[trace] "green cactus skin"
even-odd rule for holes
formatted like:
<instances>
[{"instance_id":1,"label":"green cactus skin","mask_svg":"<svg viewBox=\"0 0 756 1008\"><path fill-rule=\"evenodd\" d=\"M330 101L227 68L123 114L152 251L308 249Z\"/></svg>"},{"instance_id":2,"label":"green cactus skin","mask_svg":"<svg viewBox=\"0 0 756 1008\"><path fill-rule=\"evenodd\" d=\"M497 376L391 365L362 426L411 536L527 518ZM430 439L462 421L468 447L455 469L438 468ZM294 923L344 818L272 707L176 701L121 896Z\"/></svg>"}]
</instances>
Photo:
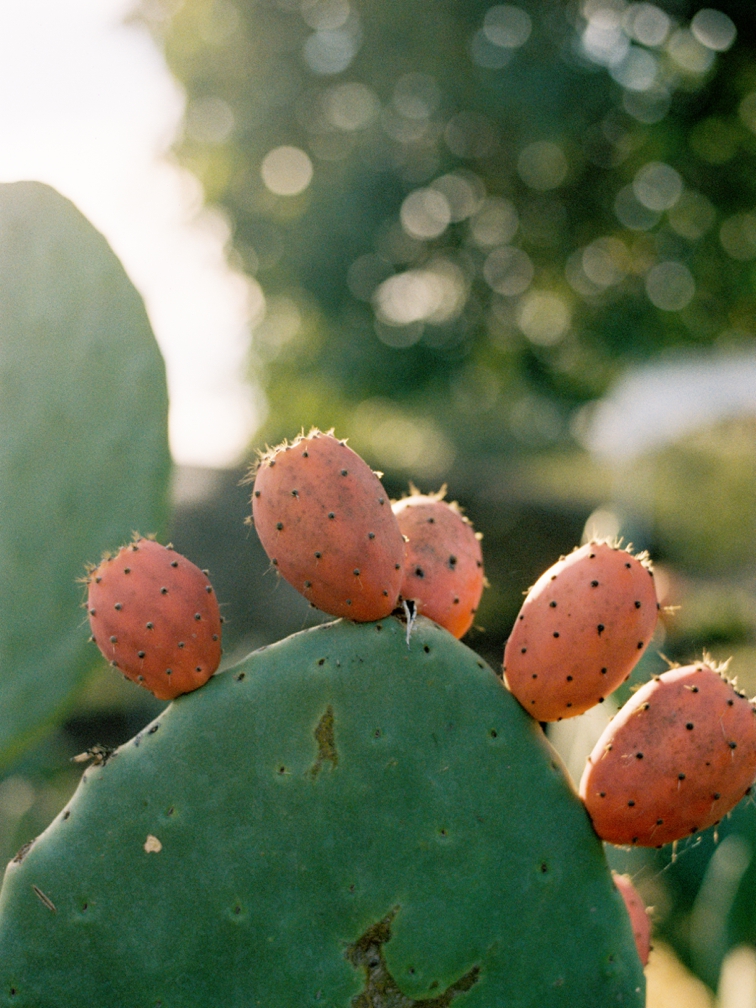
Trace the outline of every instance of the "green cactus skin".
<instances>
[{"instance_id":1,"label":"green cactus skin","mask_svg":"<svg viewBox=\"0 0 756 1008\"><path fill-rule=\"evenodd\" d=\"M430 621L419 618L407 645L405 625L390 617L369 625L339 621L311 629L256 652L194 693L178 698L154 723L102 765L89 767L69 805L21 858L8 866L0 899L0 1004L20 1008L300 1008L309 1005L331 1008L496 1008L642 1008L645 983L622 898L615 889L599 842L556 756L540 730L478 656ZM158 838L160 851L146 852L147 837Z\"/></svg>"},{"instance_id":2,"label":"green cactus skin","mask_svg":"<svg viewBox=\"0 0 756 1008\"><path fill-rule=\"evenodd\" d=\"M82 589L75 581L83 573L82 560L99 561L102 551L130 538L133 529L158 533L164 521L170 461L167 440L167 397L164 367L141 300L106 241L67 199L41 183L25 182L0 186L0 611L0 770L64 711L99 658L81 631Z\"/></svg>"}]
</instances>

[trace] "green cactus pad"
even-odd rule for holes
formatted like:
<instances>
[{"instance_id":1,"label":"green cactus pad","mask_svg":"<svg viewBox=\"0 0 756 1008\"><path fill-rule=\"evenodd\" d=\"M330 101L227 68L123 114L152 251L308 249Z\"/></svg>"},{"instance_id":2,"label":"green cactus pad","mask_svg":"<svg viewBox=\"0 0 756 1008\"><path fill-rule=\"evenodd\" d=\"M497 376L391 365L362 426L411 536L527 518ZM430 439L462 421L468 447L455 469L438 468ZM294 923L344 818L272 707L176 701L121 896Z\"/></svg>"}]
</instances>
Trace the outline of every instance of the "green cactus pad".
<instances>
[{"instance_id":1,"label":"green cactus pad","mask_svg":"<svg viewBox=\"0 0 756 1008\"><path fill-rule=\"evenodd\" d=\"M0 768L62 711L97 660L96 649L87 644L80 584L84 561L99 561L102 551L129 539L133 530L158 531L164 519L169 460L167 441L167 397L163 364L140 298L107 243L70 202L45 185L27 182L0 186L0 609Z\"/></svg>"},{"instance_id":2,"label":"green cactus pad","mask_svg":"<svg viewBox=\"0 0 756 1008\"><path fill-rule=\"evenodd\" d=\"M69 805L30 849L9 865L0 897L0 1004L21 1008L195 1008L302 1008L307 1005L335 1008L496 1008L602 1008L644 1005L643 975L621 898L614 888L600 844L556 756L541 732L478 656L430 621L419 619L407 646L405 625L391 617L370 625L339 622L319 626L255 653L199 690L176 700L155 722L103 765L89 768Z\"/></svg>"}]
</instances>

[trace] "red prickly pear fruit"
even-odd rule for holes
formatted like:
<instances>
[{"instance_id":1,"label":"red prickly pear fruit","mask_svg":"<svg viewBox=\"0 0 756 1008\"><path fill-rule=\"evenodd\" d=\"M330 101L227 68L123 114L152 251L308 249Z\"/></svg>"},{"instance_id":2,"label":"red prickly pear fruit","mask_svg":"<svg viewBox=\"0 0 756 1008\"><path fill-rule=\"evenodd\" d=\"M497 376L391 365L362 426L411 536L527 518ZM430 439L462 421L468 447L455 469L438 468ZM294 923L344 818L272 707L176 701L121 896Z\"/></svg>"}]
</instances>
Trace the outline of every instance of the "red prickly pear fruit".
<instances>
[{"instance_id":1,"label":"red prickly pear fruit","mask_svg":"<svg viewBox=\"0 0 756 1008\"><path fill-rule=\"evenodd\" d=\"M386 617L397 605L403 570L404 542L386 493L378 477L356 453L330 433L312 430L306 437L302 435L263 454L257 466L252 497L254 525L268 557L285 579L316 607L329 614L364 623Z\"/></svg>"},{"instance_id":2,"label":"red prickly pear fruit","mask_svg":"<svg viewBox=\"0 0 756 1008\"><path fill-rule=\"evenodd\" d=\"M669 671L647 683L635 693L609 724L590 755L578 789L598 836L612 844L657 847L700 831L719 821L749 790L756 774L756 721L752 704L720 673L702 663Z\"/></svg>"},{"instance_id":3,"label":"red prickly pear fruit","mask_svg":"<svg viewBox=\"0 0 756 1008\"><path fill-rule=\"evenodd\" d=\"M650 951L651 931L651 921L643 901L628 875L623 875L613 872L613 880L624 901L630 920L639 957L643 966L647 965Z\"/></svg>"},{"instance_id":4,"label":"red prickly pear fruit","mask_svg":"<svg viewBox=\"0 0 756 1008\"><path fill-rule=\"evenodd\" d=\"M550 567L529 591L505 648L505 683L526 710L539 721L555 721L579 715L600 702L626 680L651 639L656 623L658 606L652 573L643 554L639 559L628 552L605 542L590 542Z\"/></svg>"},{"instance_id":5,"label":"red prickly pear fruit","mask_svg":"<svg viewBox=\"0 0 756 1008\"><path fill-rule=\"evenodd\" d=\"M221 620L218 602L205 573L175 551L150 539L138 538L89 572L87 608L93 637L104 657L128 678L149 690L159 699L168 700L201 687L219 667L221 654Z\"/></svg>"},{"instance_id":6,"label":"red prickly pear fruit","mask_svg":"<svg viewBox=\"0 0 756 1008\"><path fill-rule=\"evenodd\" d=\"M408 541L401 590L402 597L415 602L419 613L441 625L457 638L462 638L471 625L484 587L484 579L481 546L470 522L460 511L456 504L443 501L444 490L435 495L422 495L416 492L392 505L401 532Z\"/></svg>"}]
</instances>

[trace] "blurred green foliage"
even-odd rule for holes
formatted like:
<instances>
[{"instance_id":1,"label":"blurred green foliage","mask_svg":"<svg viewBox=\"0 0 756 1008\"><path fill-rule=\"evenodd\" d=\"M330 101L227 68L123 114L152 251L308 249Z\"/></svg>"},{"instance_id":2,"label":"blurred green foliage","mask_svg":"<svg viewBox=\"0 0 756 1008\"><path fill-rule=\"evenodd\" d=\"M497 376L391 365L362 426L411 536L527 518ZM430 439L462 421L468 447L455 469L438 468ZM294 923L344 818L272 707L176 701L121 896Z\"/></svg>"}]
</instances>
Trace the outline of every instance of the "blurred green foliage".
<instances>
[{"instance_id":1,"label":"blurred green foliage","mask_svg":"<svg viewBox=\"0 0 756 1008\"><path fill-rule=\"evenodd\" d=\"M570 442L570 419L580 405L599 396L625 365L672 347L748 339L756 327L756 218L749 215L756 200L756 63L747 32L749 4L727 2L718 18L691 20L699 5L687 3L627 4L620 0L587 0L582 4L538 0L516 5L391 0L186 0L161 24L170 63L190 99L179 156L202 180L209 200L223 208L230 220L237 263L260 279L268 300L268 317L256 333L255 362L271 407L264 433L273 440L311 423L339 426L366 455L386 470L436 478L451 470L454 461L506 456Z\"/></svg>"}]
</instances>

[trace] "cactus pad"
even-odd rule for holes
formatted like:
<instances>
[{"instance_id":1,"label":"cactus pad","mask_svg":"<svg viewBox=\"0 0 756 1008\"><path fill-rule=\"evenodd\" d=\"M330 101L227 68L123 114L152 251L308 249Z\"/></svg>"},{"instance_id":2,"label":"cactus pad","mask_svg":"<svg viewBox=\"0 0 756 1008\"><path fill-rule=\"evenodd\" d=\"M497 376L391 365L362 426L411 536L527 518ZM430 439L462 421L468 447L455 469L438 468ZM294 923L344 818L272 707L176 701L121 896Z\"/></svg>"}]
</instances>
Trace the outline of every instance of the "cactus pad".
<instances>
[{"instance_id":1,"label":"cactus pad","mask_svg":"<svg viewBox=\"0 0 756 1008\"><path fill-rule=\"evenodd\" d=\"M40 838L8 866L0 899L0 1004L21 1008L139 1005L148 1008L323 1005L332 1008L448 1008L575 1008L644 1005L643 979L630 925L598 840L555 755L541 732L478 656L427 619L419 618L407 645L405 625L389 616L378 623L329 623L254 653L195 692L178 698L154 723L100 766L89 767L69 805Z\"/></svg>"}]
</instances>

